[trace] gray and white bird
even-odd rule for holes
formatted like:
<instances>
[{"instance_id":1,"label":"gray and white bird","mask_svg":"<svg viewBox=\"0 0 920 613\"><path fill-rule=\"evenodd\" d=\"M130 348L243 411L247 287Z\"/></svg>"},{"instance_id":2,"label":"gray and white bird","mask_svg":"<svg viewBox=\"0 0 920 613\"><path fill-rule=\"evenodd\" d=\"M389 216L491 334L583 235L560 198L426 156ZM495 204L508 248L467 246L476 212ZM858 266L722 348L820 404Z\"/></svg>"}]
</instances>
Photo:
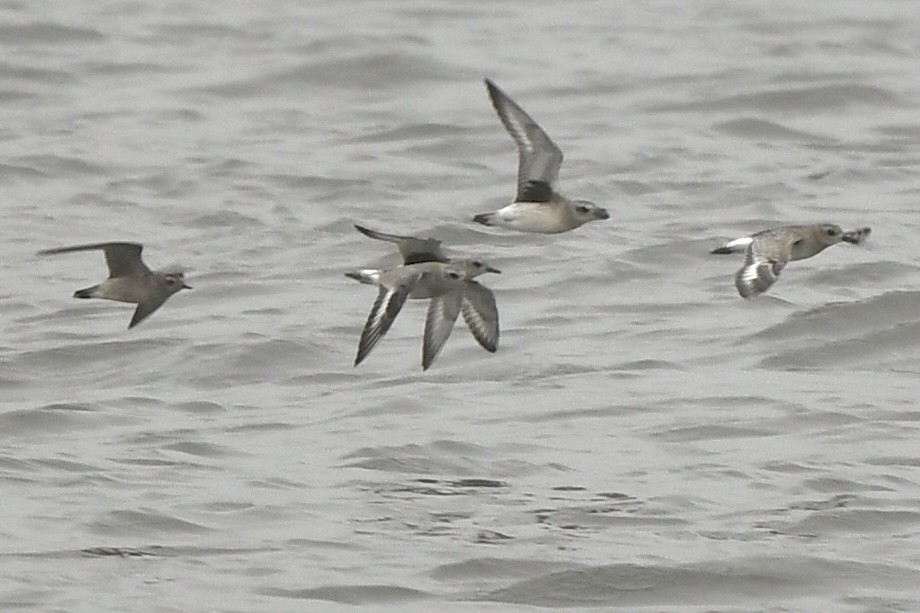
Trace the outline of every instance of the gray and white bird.
<instances>
[{"instance_id":1,"label":"gray and white bird","mask_svg":"<svg viewBox=\"0 0 920 613\"><path fill-rule=\"evenodd\" d=\"M555 187L563 157L562 152L539 125L517 104L489 79L484 79L492 103L500 119L516 144L519 157L516 196L514 202L494 212L479 214L473 217L473 221L490 226L499 226L530 233L559 233L571 230L591 221L609 219L607 210L587 200L570 200L556 191Z\"/></svg>"},{"instance_id":2,"label":"gray and white bird","mask_svg":"<svg viewBox=\"0 0 920 613\"><path fill-rule=\"evenodd\" d=\"M360 364L386 333L399 313L407 298L430 300L423 338L422 367L426 370L431 365L450 335L457 317L461 310L466 292L465 283L481 272L500 272L489 266L474 266L471 261L457 260L449 263L433 262L423 262L385 270L360 270L345 275L362 283L378 285L379 291L363 330L354 364Z\"/></svg>"},{"instance_id":3,"label":"gray and white bird","mask_svg":"<svg viewBox=\"0 0 920 613\"><path fill-rule=\"evenodd\" d=\"M744 237L730 241L712 251L713 254L744 253L744 263L735 276L735 285L740 295L745 298L750 298L766 291L777 279L780 273L788 262L813 257L828 247L841 242L860 244L871 232L871 228L865 227L845 232L836 224L812 224L780 227L766 230Z\"/></svg>"},{"instance_id":4,"label":"gray and white bird","mask_svg":"<svg viewBox=\"0 0 920 613\"><path fill-rule=\"evenodd\" d=\"M88 288L77 290L73 296L77 298L98 298L137 304L136 309L128 327L132 328L154 312L172 295L184 289L193 289L184 282L184 273L180 271L151 271L141 259L142 245L136 243L118 242L87 244L50 249L39 251L38 255L48 255L95 250L103 250L109 270L109 277L101 283Z\"/></svg>"},{"instance_id":5,"label":"gray and white bird","mask_svg":"<svg viewBox=\"0 0 920 613\"><path fill-rule=\"evenodd\" d=\"M480 259L450 260L441 247L441 241L436 239L392 234L376 231L354 223L357 230L368 237L396 244L405 265L426 262L434 262L449 263L453 261L463 262L473 274L463 282L463 295L461 305L461 313L472 334L482 348L492 353L497 351L500 333L497 305L493 292L472 278L487 272L501 272L489 266Z\"/></svg>"}]
</instances>

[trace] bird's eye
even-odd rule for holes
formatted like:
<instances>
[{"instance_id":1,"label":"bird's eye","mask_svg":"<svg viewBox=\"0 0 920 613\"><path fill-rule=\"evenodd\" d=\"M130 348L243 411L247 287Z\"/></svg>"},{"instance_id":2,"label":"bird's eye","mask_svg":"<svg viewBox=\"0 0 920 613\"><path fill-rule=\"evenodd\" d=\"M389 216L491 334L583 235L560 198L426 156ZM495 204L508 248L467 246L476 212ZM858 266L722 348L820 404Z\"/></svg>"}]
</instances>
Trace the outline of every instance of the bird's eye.
<instances>
[{"instance_id":1,"label":"bird's eye","mask_svg":"<svg viewBox=\"0 0 920 613\"><path fill-rule=\"evenodd\" d=\"M832 228L827 230L827 234L831 237L835 237L837 234L838 233L836 229L835 229Z\"/></svg>"},{"instance_id":2,"label":"bird's eye","mask_svg":"<svg viewBox=\"0 0 920 613\"><path fill-rule=\"evenodd\" d=\"M482 268L483 265L481 261L475 260L472 263L475 268Z\"/></svg>"},{"instance_id":3,"label":"bird's eye","mask_svg":"<svg viewBox=\"0 0 920 613\"><path fill-rule=\"evenodd\" d=\"M576 205L576 210L580 213L588 213L590 208L584 205L578 205L577 207Z\"/></svg>"}]
</instances>

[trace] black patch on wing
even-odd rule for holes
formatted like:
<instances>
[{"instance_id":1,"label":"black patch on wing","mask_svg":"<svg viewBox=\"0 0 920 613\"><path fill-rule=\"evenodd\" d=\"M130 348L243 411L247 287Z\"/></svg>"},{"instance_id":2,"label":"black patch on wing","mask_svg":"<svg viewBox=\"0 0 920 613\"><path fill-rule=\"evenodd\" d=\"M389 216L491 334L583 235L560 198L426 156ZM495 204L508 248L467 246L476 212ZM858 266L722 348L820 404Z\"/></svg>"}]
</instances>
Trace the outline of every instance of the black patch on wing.
<instances>
[{"instance_id":1,"label":"black patch on wing","mask_svg":"<svg viewBox=\"0 0 920 613\"><path fill-rule=\"evenodd\" d=\"M544 181L530 180L522 184L519 189L516 202L549 202L552 198L553 194L553 190L550 184Z\"/></svg>"},{"instance_id":2,"label":"black patch on wing","mask_svg":"<svg viewBox=\"0 0 920 613\"><path fill-rule=\"evenodd\" d=\"M446 258L440 257L436 254L428 252L414 252L407 255L404 259L404 265L409 265L418 263L433 262L446 262Z\"/></svg>"}]
</instances>

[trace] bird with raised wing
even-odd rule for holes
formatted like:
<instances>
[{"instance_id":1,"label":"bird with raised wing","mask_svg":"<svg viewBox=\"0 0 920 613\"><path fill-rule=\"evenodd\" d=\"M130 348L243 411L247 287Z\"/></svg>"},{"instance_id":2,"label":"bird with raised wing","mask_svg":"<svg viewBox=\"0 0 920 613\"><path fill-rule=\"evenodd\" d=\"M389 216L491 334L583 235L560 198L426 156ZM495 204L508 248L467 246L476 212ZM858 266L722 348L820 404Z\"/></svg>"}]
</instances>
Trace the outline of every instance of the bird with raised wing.
<instances>
[{"instance_id":1,"label":"bird with raised wing","mask_svg":"<svg viewBox=\"0 0 920 613\"><path fill-rule=\"evenodd\" d=\"M463 282L463 296L461 306L463 318L477 342L486 350L493 353L497 350L500 335L498 311L494 295L491 290L471 278L487 272L500 272L496 269L490 267L480 259L458 260L471 269L474 274ZM357 230L368 237L396 244L405 265L424 262L435 262L448 263L452 261L443 251L440 240L434 239L384 233L354 224Z\"/></svg>"},{"instance_id":2,"label":"bird with raised wing","mask_svg":"<svg viewBox=\"0 0 920 613\"><path fill-rule=\"evenodd\" d=\"M744 263L735 276L735 285L740 295L745 298L750 298L764 292L777 280L780 273L789 261L799 260L813 257L828 247L841 242L860 245L872 231L868 226L850 231L843 231L840 226L833 224L812 224L780 227L766 230L744 237L730 241L710 252L714 254L744 253Z\"/></svg>"},{"instance_id":3,"label":"bird with raised wing","mask_svg":"<svg viewBox=\"0 0 920 613\"><path fill-rule=\"evenodd\" d=\"M504 126L516 143L519 159L517 179L517 190L514 202L494 212L479 214L473 217L473 221L490 226L499 226L530 233L559 233L571 230L591 221L609 219L607 210L587 200L572 200L558 193L555 187L563 157L561 150L529 115L492 81L484 79L493 106Z\"/></svg>"},{"instance_id":4,"label":"bird with raised wing","mask_svg":"<svg viewBox=\"0 0 920 613\"><path fill-rule=\"evenodd\" d=\"M473 307L464 307L465 301L478 301L476 308L487 309L488 300L465 284L474 277L487 272L501 272L478 260L454 260L448 263L427 261L384 270L368 269L345 273L349 277L362 283L378 285L379 291L361 335L354 365L360 364L386 333L399 313L407 298L430 300L423 339L422 365L425 370L429 368L449 337L459 313ZM481 344L486 343L491 324L486 316L479 316L471 326L474 335ZM497 330L497 311L494 318ZM470 291L470 299L465 297Z\"/></svg>"},{"instance_id":5,"label":"bird with raised wing","mask_svg":"<svg viewBox=\"0 0 920 613\"><path fill-rule=\"evenodd\" d=\"M136 243L120 242L86 244L38 251L38 255L48 255L95 250L103 250L109 271L109 277L101 283L75 292L74 297L83 299L98 298L137 304L136 309L128 327L132 328L154 312L172 295L184 289L193 289L184 282L184 273L180 271L151 271L141 259L142 245Z\"/></svg>"}]
</instances>

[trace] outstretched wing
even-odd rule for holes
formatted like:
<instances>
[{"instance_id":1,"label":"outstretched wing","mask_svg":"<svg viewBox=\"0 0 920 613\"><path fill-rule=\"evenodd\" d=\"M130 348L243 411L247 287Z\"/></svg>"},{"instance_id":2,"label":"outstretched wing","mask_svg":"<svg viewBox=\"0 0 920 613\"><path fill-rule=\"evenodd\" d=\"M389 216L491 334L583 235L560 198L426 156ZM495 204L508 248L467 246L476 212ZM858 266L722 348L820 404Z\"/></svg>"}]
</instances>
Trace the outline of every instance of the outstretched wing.
<instances>
[{"instance_id":1,"label":"outstretched wing","mask_svg":"<svg viewBox=\"0 0 920 613\"><path fill-rule=\"evenodd\" d=\"M356 366L361 363L389 329L405 302L414 283L405 283L391 289L381 286L361 336L354 364Z\"/></svg>"},{"instance_id":2,"label":"outstretched wing","mask_svg":"<svg viewBox=\"0 0 920 613\"><path fill-rule=\"evenodd\" d=\"M486 350L494 353L497 349L499 338L499 323L497 307L492 291L475 281L466 281L464 285L463 299L461 309L465 321L475 339Z\"/></svg>"},{"instance_id":3,"label":"outstretched wing","mask_svg":"<svg viewBox=\"0 0 920 613\"><path fill-rule=\"evenodd\" d=\"M427 314L424 334L422 363L423 369L427 370L443 347L450 335L460 310L463 297L463 291L462 286L431 299Z\"/></svg>"},{"instance_id":4,"label":"outstretched wing","mask_svg":"<svg viewBox=\"0 0 920 613\"><path fill-rule=\"evenodd\" d=\"M777 279L787 262L763 250L760 241L754 240L745 250L745 257L743 267L736 273L735 284L740 295L745 298L750 298L766 291Z\"/></svg>"},{"instance_id":5,"label":"outstretched wing","mask_svg":"<svg viewBox=\"0 0 920 613\"><path fill-rule=\"evenodd\" d=\"M50 255L73 252L93 250L103 250L108 265L110 278L130 276L142 276L150 273L150 269L141 261L142 245L136 243L118 242L101 243L80 245L44 250L37 252L41 255Z\"/></svg>"},{"instance_id":6,"label":"outstretched wing","mask_svg":"<svg viewBox=\"0 0 920 613\"><path fill-rule=\"evenodd\" d=\"M546 202L552 199L554 187L563 158L561 151L538 124L518 105L490 80L484 79L492 103L503 124L517 145L519 156L518 177L518 187L515 202Z\"/></svg>"},{"instance_id":7,"label":"outstretched wing","mask_svg":"<svg viewBox=\"0 0 920 613\"><path fill-rule=\"evenodd\" d=\"M404 265L433 261L438 262L446 262L447 258L441 248L441 242L435 239L396 235L375 231L357 224L353 224L357 230L368 237L389 242L396 244L403 259Z\"/></svg>"},{"instance_id":8,"label":"outstretched wing","mask_svg":"<svg viewBox=\"0 0 920 613\"><path fill-rule=\"evenodd\" d=\"M129 324L129 329L134 327L158 309L167 299L170 295L166 295L156 296L150 300L138 303L137 307Z\"/></svg>"}]
</instances>

